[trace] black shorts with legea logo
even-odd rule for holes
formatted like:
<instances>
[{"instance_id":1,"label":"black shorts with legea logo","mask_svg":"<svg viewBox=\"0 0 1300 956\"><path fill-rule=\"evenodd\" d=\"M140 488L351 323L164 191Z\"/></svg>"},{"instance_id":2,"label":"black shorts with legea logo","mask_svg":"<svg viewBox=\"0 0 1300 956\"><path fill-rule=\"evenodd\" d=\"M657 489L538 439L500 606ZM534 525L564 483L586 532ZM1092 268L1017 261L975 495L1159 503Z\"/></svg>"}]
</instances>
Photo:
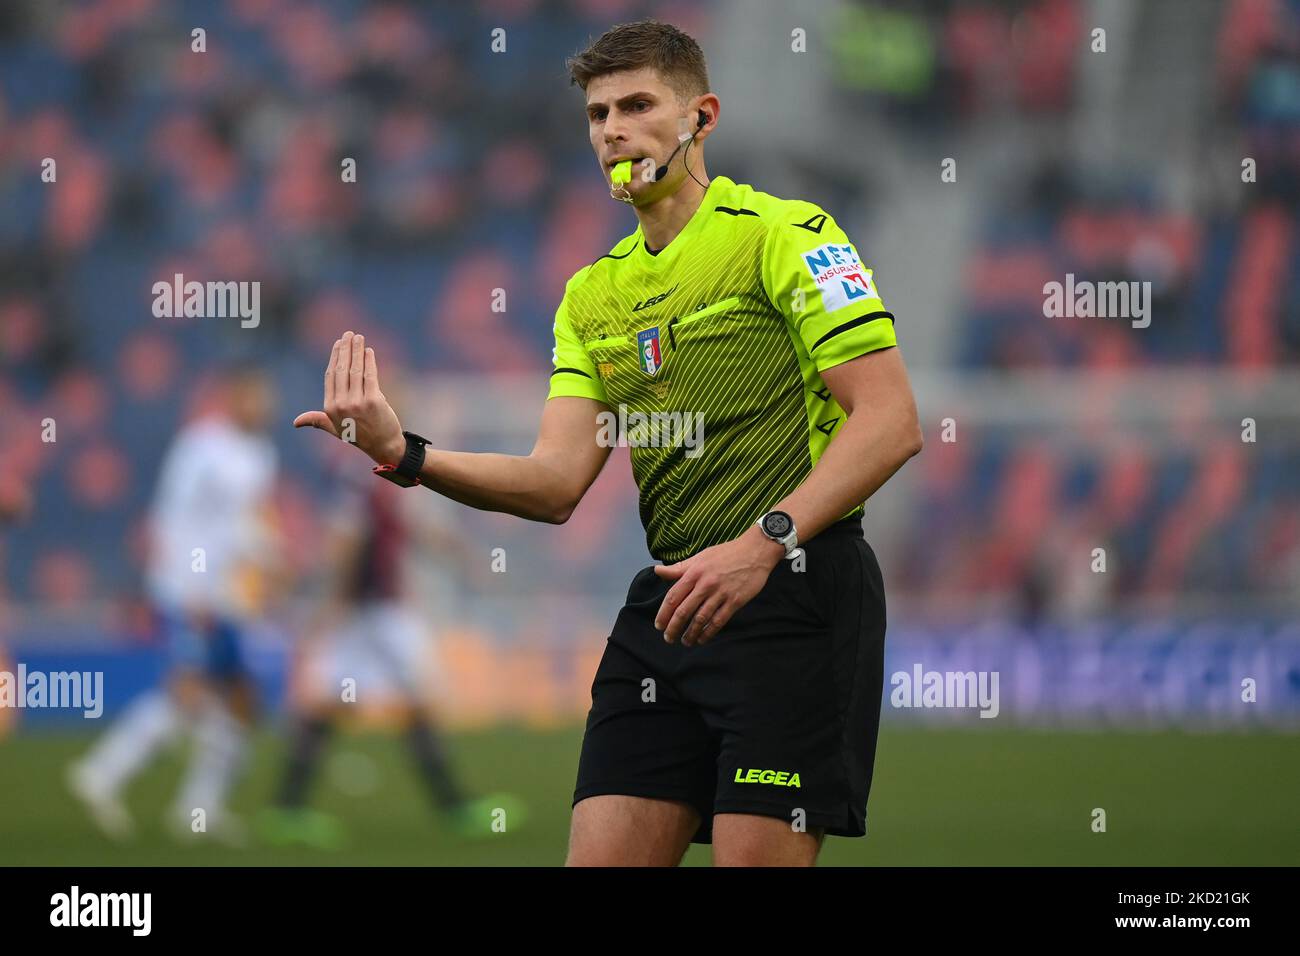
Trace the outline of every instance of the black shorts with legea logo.
<instances>
[{"instance_id":1,"label":"black shorts with legea logo","mask_svg":"<svg viewBox=\"0 0 1300 956\"><path fill-rule=\"evenodd\" d=\"M875 555L863 536L860 519L849 519L833 525L804 545L804 570L783 559L761 591L704 645L667 644L653 621L673 581L662 579L648 566L635 575L595 675L573 802L603 793L686 801L698 810L703 820L691 842L711 843L714 813L742 813L776 817L833 835L863 836L876 746L882 693L885 608L882 577Z\"/></svg>"}]
</instances>

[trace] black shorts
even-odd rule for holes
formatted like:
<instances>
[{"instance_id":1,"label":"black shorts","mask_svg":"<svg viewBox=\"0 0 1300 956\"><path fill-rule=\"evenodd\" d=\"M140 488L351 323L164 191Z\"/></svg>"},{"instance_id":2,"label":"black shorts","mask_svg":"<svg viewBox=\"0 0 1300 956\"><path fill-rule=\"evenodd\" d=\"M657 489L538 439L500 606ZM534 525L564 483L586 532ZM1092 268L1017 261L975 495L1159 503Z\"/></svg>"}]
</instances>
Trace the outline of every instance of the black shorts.
<instances>
[{"instance_id":1,"label":"black shorts","mask_svg":"<svg viewBox=\"0 0 1300 956\"><path fill-rule=\"evenodd\" d=\"M705 644L689 647L665 642L653 619L672 583L645 567L634 577L595 676L573 802L604 793L684 801L698 809L703 821L691 842L711 843L714 813L742 813L776 817L839 836L864 836L882 695L885 605L880 568L857 519L834 524L805 545L805 570L796 571L789 560L780 561L761 592Z\"/></svg>"}]
</instances>

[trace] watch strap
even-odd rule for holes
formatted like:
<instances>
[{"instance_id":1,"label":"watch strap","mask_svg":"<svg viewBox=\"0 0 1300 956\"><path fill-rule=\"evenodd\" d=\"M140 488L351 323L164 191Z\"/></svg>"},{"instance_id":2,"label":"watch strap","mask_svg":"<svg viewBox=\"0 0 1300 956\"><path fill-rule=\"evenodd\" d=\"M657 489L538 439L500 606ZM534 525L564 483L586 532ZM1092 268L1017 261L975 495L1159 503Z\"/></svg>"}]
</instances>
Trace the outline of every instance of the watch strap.
<instances>
[{"instance_id":1,"label":"watch strap","mask_svg":"<svg viewBox=\"0 0 1300 956\"><path fill-rule=\"evenodd\" d=\"M372 469L375 474L403 487L413 487L419 483L425 455L425 447L430 444L429 440L411 431L402 431L407 442L405 453L399 463L378 465Z\"/></svg>"}]
</instances>

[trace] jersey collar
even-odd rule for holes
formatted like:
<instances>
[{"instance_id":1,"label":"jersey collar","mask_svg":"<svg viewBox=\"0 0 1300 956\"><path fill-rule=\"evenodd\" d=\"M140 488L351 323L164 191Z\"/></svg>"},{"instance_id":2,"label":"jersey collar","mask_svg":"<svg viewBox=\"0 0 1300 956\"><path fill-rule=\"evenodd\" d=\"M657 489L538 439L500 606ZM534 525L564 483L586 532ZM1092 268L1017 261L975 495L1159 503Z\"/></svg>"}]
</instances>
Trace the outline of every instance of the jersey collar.
<instances>
[{"instance_id":1,"label":"jersey collar","mask_svg":"<svg viewBox=\"0 0 1300 956\"><path fill-rule=\"evenodd\" d=\"M712 209L719 201L724 191L734 185L729 178L716 174L710 180L699 205L683 228L656 256L646 251L646 241L639 222L635 234L637 241L636 255L641 262L652 267L660 265L675 258L682 248L689 244L692 238L701 231L709 220Z\"/></svg>"}]
</instances>

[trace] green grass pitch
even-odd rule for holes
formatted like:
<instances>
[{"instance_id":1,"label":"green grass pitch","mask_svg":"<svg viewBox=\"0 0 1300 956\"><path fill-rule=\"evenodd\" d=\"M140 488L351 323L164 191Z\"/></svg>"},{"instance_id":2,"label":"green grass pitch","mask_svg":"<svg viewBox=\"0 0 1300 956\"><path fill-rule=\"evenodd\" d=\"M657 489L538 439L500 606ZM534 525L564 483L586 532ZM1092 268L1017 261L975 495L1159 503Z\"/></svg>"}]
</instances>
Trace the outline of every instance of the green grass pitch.
<instances>
[{"instance_id":1,"label":"green grass pitch","mask_svg":"<svg viewBox=\"0 0 1300 956\"><path fill-rule=\"evenodd\" d=\"M1278 734L1092 733L889 729L882 731L866 839L827 838L821 865L1295 865L1300 862L1300 736ZM546 732L506 726L452 737L453 756L467 784L480 792L506 790L526 802L529 816L522 824L473 842L455 838L432 812L395 736L337 735L314 791L315 807L337 814L348 825L349 847L336 853L304 848L178 846L165 834L160 817L181 773L183 754L173 753L135 781L127 798L142 833L134 843L118 846L99 836L62 786L63 767L90 744L87 737L29 734L0 739L0 762L6 785L0 792L0 865L556 865L563 861L581 727ZM265 732L235 799L236 810L249 815L267 800L277 781L284 744ZM708 865L708 847L691 847L686 865ZM1106 810L1107 833L1092 832L1092 810Z\"/></svg>"}]
</instances>

